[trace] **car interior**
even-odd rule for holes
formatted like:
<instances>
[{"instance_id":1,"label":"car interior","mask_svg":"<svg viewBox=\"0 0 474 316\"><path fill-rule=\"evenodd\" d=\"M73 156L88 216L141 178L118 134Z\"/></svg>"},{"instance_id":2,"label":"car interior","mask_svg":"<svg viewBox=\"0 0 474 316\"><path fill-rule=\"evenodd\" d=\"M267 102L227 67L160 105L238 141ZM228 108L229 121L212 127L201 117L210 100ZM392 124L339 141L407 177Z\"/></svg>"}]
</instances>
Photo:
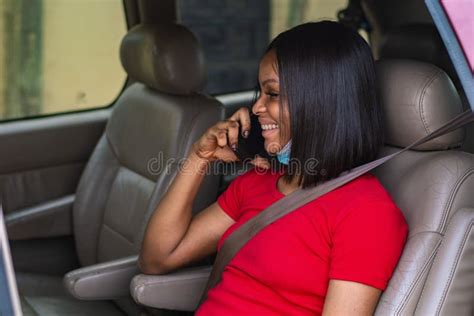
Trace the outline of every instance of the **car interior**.
<instances>
[{"instance_id":1,"label":"car interior","mask_svg":"<svg viewBox=\"0 0 474 316\"><path fill-rule=\"evenodd\" d=\"M0 194L22 308L24 315L189 315L195 310L209 275L213 256L189 267L161 276L141 274L136 262L148 219L175 176L181 159L185 158L194 142L215 122L229 116L240 107L251 105L258 61L268 41L261 42L258 32L251 32L256 44L236 31L218 33L209 12L222 15L224 23L230 13L237 20L263 32L273 6L284 1L262 1L258 10L252 10L253 2L153 0L119 0L126 22L126 33L120 41L116 54L125 72L126 82L116 99L105 107L0 119ZM405 215L410 231L405 248L387 289L382 293L375 315L474 315L474 128L472 124L420 145L373 171ZM347 0L335 13L335 18L356 28L364 29L376 59L378 86L385 117L385 144L379 156L392 153L426 135L470 107L454 67L424 2L420 0ZM218 172L206 176L192 211L196 213L215 201L217 197L242 170L221 168ZM231 84L237 79L226 73L234 73L240 67L251 75L242 79L247 86L220 92L215 90L221 80ZM242 45L245 51L256 50L251 71L238 61L232 45ZM324 6L331 1L293 1L303 5ZM219 42L216 34L233 36L228 47ZM209 53L207 46L218 46L216 52ZM262 22L257 14L265 11ZM241 12L248 12L248 22Z\"/></svg>"}]
</instances>

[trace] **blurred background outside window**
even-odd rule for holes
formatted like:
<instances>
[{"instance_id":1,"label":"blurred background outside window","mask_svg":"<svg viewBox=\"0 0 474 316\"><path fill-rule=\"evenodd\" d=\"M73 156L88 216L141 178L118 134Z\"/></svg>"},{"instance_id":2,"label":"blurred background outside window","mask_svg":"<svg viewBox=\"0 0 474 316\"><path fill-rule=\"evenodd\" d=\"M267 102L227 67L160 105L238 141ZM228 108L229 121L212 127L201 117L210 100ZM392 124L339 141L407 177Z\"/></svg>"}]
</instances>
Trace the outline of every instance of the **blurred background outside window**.
<instances>
[{"instance_id":1,"label":"blurred background outside window","mask_svg":"<svg viewBox=\"0 0 474 316\"><path fill-rule=\"evenodd\" d=\"M105 106L111 103L121 91L127 76L121 67L118 53L121 39L126 33L126 23L121 0L0 0L0 89L0 120L11 119Z\"/></svg>"}]
</instances>

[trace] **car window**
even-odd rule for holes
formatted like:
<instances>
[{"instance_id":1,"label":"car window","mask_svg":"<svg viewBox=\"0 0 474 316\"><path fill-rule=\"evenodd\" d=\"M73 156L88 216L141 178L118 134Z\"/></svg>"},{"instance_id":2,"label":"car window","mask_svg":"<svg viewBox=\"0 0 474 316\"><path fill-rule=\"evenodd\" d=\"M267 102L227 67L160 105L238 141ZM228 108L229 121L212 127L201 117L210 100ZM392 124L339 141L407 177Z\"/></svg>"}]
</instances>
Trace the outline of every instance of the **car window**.
<instances>
[{"instance_id":1,"label":"car window","mask_svg":"<svg viewBox=\"0 0 474 316\"><path fill-rule=\"evenodd\" d=\"M192 30L198 38L203 48L208 68L208 75L207 92L214 95L252 89L257 84L257 70L259 61L269 41L282 31L303 22L325 19L336 20L337 12L347 6L347 0L261 0L257 1L245 0L234 1L212 0L206 1L204 7L202 1L196 0L179 0L178 5L180 16L180 22Z\"/></svg>"},{"instance_id":2,"label":"car window","mask_svg":"<svg viewBox=\"0 0 474 316\"><path fill-rule=\"evenodd\" d=\"M122 90L126 77L119 60L119 44L127 29L122 0L86 0L82 1L60 0L34 0L28 1L0 0L0 77L0 120L13 119L106 106L112 102Z\"/></svg>"}]
</instances>

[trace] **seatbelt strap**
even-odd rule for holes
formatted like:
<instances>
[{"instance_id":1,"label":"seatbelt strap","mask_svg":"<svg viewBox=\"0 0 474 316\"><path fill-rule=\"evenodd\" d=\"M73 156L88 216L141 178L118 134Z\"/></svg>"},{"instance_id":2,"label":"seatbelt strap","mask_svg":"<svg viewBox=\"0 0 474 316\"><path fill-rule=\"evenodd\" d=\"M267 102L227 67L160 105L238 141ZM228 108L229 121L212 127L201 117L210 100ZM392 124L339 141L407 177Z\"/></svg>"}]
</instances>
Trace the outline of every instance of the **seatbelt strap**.
<instances>
[{"instance_id":1,"label":"seatbelt strap","mask_svg":"<svg viewBox=\"0 0 474 316\"><path fill-rule=\"evenodd\" d=\"M259 232L267 226L280 218L304 205L329 192L351 181L365 173L379 166L389 160L414 147L455 130L469 123L474 121L474 112L469 110L452 119L442 126L429 134L397 152L360 166L342 174L338 177L327 181L310 189L299 189L284 197L274 203L242 225L227 237L217 256L209 279L199 305L207 298L208 291L220 282L221 276L225 267L240 249Z\"/></svg>"}]
</instances>

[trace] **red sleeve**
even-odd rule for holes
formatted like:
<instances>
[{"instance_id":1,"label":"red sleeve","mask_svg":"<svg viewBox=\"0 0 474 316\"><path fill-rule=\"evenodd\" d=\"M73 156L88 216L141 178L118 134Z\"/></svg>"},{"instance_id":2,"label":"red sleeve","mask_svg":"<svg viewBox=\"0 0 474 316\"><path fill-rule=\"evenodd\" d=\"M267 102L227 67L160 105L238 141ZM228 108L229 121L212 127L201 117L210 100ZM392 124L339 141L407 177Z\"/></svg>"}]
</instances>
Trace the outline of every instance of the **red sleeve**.
<instances>
[{"instance_id":1,"label":"red sleeve","mask_svg":"<svg viewBox=\"0 0 474 316\"><path fill-rule=\"evenodd\" d=\"M332 242L332 248L329 278L357 282L372 286L384 291L399 259L405 243L408 232L408 227L400 210L394 204L386 202L362 205L350 208L338 222L334 228Z\"/></svg>"},{"instance_id":2,"label":"red sleeve","mask_svg":"<svg viewBox=\"0 0 474 316\"><path fill-rule=\"evenodd\" d=\"M243 198L244 193L245 183L249 180L246 180L254 174L254 170L252 169L234 179L226 190L218 197L217 202L227 215L229 215L234 221L238 220L241 214L241 202Z\"/></svg>"}]
</instances>

